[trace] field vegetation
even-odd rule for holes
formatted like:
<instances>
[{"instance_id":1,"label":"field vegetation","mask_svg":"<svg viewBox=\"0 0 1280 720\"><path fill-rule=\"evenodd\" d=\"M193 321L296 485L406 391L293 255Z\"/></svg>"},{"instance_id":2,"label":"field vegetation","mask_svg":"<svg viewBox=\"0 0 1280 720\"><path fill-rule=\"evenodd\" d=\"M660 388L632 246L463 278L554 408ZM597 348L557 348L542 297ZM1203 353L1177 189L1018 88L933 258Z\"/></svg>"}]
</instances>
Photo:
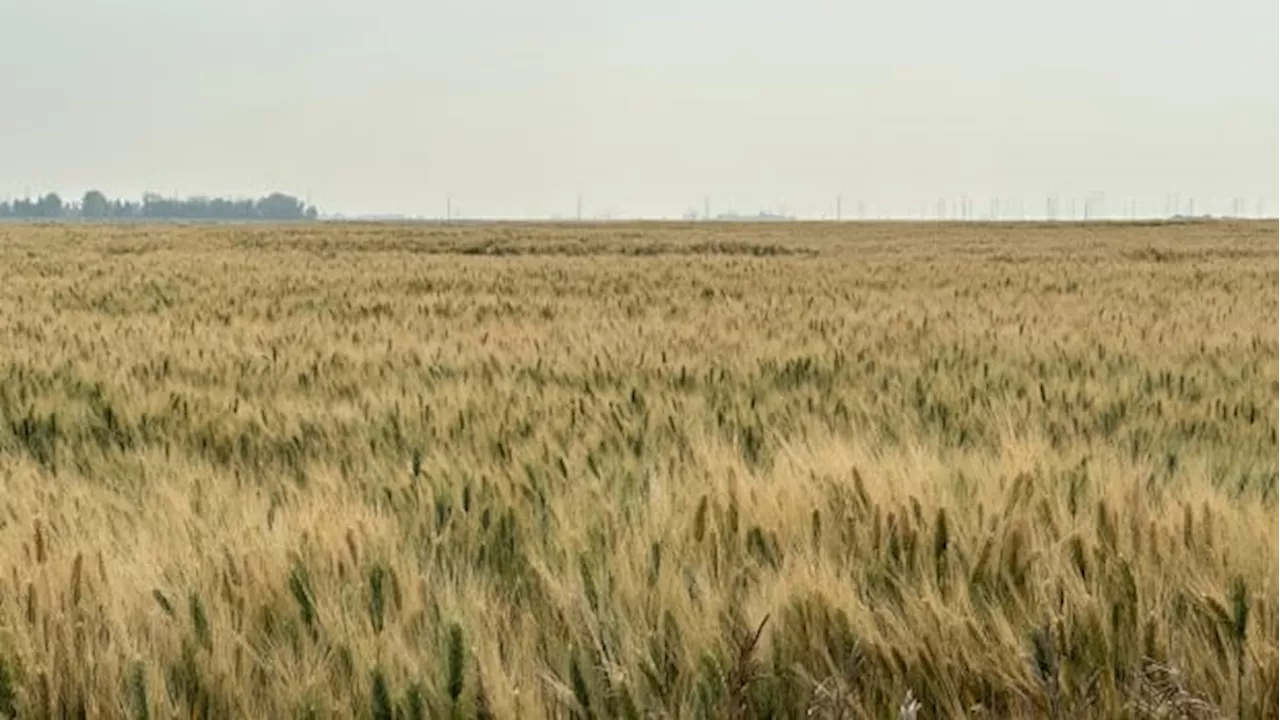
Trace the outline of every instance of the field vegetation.
<instances>
[{"instance_id":1,"label":"field vegetation","mask_svg":"<svg viewBox=\"0 0 1280 720\"><path fill-rule=\"evenodd\" d=\"M1277 223L1225 223L1061 225L899 224L421 226L312 224L292 226L0 225L0 718L496 718L1277 717L1278 654L1277 405Z\"/></svg>"}]
</instances>

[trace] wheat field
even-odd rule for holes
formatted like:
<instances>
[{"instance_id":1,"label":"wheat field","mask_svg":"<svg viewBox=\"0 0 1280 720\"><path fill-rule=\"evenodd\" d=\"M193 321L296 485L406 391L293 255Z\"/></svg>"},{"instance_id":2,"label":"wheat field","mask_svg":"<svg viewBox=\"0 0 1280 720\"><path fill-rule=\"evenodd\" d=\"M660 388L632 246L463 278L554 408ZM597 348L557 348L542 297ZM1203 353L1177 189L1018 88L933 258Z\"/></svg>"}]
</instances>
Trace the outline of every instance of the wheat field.
<instances>
[{"instance_id":1,"label":"wheat field","mask_svg":"<svg viewBox=\"0 0 1280 720\"><path fill-rule=\"evenodd\" d=\"M1277 223L1178 224L388 225L0 225L0 718L715 718L1278 717Z\"/></svg>"}]
</instances>

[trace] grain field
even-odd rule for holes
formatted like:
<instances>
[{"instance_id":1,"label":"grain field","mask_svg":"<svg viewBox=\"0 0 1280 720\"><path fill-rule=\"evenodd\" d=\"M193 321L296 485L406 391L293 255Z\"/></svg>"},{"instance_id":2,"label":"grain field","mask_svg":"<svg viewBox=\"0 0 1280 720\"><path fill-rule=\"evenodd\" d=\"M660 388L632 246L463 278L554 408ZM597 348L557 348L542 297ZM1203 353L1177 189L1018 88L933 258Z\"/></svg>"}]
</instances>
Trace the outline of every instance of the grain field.
<instances>
[{"instance_id":1,"label":"grain field","mask_svg":"<svg viewBox=\"0 0 1280 720\"><path fill-rule=\"evenodd\" d=\"M0 718L566 718L1205 717L1276 718L1278 681L1277 379L1277 223L1176 224L380 225L0 225Z\"/></svg>"}]
</instances>

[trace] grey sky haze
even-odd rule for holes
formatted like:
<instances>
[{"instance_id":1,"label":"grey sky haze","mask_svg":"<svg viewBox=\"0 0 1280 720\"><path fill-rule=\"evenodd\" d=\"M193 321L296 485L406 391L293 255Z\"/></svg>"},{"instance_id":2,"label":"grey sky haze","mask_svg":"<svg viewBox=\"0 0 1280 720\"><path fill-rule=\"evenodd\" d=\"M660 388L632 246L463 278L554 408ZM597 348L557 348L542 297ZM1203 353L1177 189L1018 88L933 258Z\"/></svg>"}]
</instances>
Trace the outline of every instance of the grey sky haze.
<instances>
[{"instance_id":1,"label":"grey sky haze","mask_svg":"<svg viewBox=\"0 0 1280 720\"><path fill-rule=\"evenodd\" d=\"M1233 197L1277 211L1280 103L1277 51L1278 5L1274 0L1017 2L1006 0L876 2L677 0L518 3L495 0L305 0L117 0L113 2L0 0L0 197L55 190L73 198L91 186L127 198L152 190L168 194L254 195L277 189L309 197L325 211L442 215L446 196L466 215L494 217L572 215L579 190L591 215L676 216L711 197L713 211L779 209L806 216L831 215L838 192L850 217L861 200L872 212L905 214L968 194L982 215L991 197L1022 198L1028 213L1043 213L1046 193L1079 198L1103 192L1109 210L1119 215L1135 197L1146 212L1163 212L1168 193L1197 198L1200 211L1226 212Z\"/></svg>"}]
</instances>

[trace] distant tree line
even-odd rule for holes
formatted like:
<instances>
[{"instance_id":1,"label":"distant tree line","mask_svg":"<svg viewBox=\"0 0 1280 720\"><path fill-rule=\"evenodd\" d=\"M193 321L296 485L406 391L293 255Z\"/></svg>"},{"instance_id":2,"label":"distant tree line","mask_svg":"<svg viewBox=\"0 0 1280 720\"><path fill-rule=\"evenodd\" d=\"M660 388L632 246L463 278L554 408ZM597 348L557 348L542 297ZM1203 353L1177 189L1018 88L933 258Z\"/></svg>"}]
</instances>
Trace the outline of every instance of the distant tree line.
<instances>
[{"instance_id":1,"label":"distant tree line","mask_svg":"<svg viewBox=\"0 0 1280 720\"><path fill-rule=\"evenodd\" d=\"M0 200L0 218L65 219L177 219L210 220L314 220L318 215L317 209L287 194L276 192L258 199L234 199L195 197L183 199L167 198L155 193L144 194L140 202L108 198L99 190L89 190L80 201L65 201L56 193L49 193L37 199L20 199L9 202Z\"/></svg>"}]
</instances>

